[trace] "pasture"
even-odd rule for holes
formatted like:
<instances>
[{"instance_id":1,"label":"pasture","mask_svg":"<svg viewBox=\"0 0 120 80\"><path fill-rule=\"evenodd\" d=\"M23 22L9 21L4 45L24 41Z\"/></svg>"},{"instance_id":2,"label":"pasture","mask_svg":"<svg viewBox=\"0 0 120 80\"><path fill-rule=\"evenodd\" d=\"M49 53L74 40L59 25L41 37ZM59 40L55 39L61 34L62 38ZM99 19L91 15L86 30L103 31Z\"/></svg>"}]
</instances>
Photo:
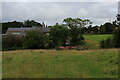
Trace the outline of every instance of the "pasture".
<instances>
[{"instance_id":1,"label":"pasture","mask_svg":"<svg viewBox=\"0 0 120 80\"><path fill-rule=\"evenodd\" d=\"M2 53L3 63L2 61L3 73L3 78L118 78L118 50L116 49L99 49L97 50L85 50L81 51L73 50L23 50L9 51L5 51Z\"/></svg>"},{"instance_id":2,"label":"pasture","mask_svg":"<svg viewBox=\"0 0 120 80\"><path fill-rule=\"evenodd\" d=\"M100 41L109 38L107 37L112 37L112 35L107 34L105 35L84 35L85 40L86 42L85 47L92 50L80 50L82 51L74 50L23 50L7 51L3 51L2 55L3 65L2 63L3 78L118 78L118 49L98 49L100 48L99 45Z\"/></svg>"},{"instance_id":3,"label":"pasture","mask_svg":"<svg viewBox=\"0 0 120 80\"><path fill-rule=\"evenodd\" d=\"M102 34L100 35L84 35L85 41L86 42L85 47L87 49L99 49L100 47L100 43L102 40L106 40L108 38L113 36L110 34L103 34L105 35Z\"/></svg>"}]
</instances>

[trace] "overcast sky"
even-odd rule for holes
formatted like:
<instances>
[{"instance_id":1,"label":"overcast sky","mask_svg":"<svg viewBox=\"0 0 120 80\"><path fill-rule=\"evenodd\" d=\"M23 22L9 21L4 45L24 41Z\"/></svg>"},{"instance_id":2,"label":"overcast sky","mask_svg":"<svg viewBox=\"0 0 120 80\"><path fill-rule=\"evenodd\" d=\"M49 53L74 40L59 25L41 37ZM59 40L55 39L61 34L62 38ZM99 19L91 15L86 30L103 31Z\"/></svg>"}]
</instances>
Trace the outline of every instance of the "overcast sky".
<instances>
[{"instance_id":1,"label":"overcast sky","mask_svg":"<svg viewBox=\"0 0 120 80\"><path fill-rule=\"evenodd\" d=\"M118 3L116 2L3 2L2 5L2 21L5 22L17 20L18 21L30 20L34 20L40 22L45 22L45 24L50 25L54 25L56 23L62 23L63 19L70 17L75 18L80 17L78 18L86 19L90 19L93 23L95 25L100 25L106 22L106 21L110 21L115 20L116 16L116 15L118 12Z\"/></svg>"}]
</instances>

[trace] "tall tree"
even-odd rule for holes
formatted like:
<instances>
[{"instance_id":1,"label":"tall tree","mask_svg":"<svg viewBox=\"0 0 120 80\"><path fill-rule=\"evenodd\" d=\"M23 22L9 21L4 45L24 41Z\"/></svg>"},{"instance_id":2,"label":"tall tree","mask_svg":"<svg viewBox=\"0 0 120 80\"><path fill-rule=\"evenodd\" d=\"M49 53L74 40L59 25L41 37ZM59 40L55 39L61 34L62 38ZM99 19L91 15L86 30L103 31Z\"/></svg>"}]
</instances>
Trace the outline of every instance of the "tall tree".
<instances>
[{"instance_id":1,"label":"tall tree","mask_svg":"<svg viewBox=\"0 0 120 80\"><path fill-rule=\"evenodd\" d=\"M68 19L64 19L63 22L65 22L66 27L70 28L69 29L69 35L70 45L74 46L75 45L80 45L82 41L83 40L84 40L83 36L82 35L83 31L82 33L82 27L85 27L92 23L93 22L89 22L91 21L87 19L83 20L79 18L74 19L70 18L66 18Z\"/></svg>"},{"instance_id":2,"label":"tall tree","mask_svg":"<svg viewBox=\"0 0 120 80\"><path fill-rule=\"evenodd\" d=\"M65 46L68 38L68 28L63 25L55 24L57 25L52 26L50 30L50 37L52 41L52 45L55 47L56 46Z\"/></svg>"}]
</instances>

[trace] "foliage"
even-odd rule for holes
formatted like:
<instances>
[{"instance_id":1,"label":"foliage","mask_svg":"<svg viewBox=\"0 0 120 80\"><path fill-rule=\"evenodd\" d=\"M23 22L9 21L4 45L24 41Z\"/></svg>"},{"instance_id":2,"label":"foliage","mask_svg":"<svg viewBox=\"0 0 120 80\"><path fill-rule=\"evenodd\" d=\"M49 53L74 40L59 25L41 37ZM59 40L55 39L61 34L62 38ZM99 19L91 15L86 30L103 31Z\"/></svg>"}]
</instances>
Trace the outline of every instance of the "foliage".
<instances>
[{"instance_id":1,"label":"foliage","mask_svg":"<svg viewBox=\"0 0 120 80\"><path fill-rule=\"evenodd\" d=\"M113 43L113 39L109 38L105 39L107 40L102 40L100 43L100 47L103 48L113 48L114 47Z\"/></svg>"},{"instance_id":2,"label":"foliage","mask_svg":"<svg viewBox=\"0 0 120 80\"><path fill-rule=\"evenodd\" d=\"M106 31L106 33L112 33L113 31L113 27L111 23L106 23L104 24Z\"/></svg>"},{"instance_id":3,"label":"foliage","mask_svg":"<svg viewBox=\"0 0 120 80\"><path fill-rule=\"evenodd\" d=\"M108 22L104 23L106 24L100 26L99 31L101 34L106 34L114 32L113 31L113 24L112 24Z\"/></svg>"},{"instance_id":4,"label":"foliage","mask_svg":"<svg viewBox=\"0 0 120 80\"><path fill-rule=\"evenodd\" d=\"M113 37L113 43L116 48L120 48L120 29L116 29L118 30L115 30Z\"/></svg>"},{"instance_id":5,"label":"foliage","mask_svg":"<svg viewBox=\"0 0 120 80\"><path fill-rule=\"evenodd\" d=\"M85 19L83 20L79 18L74 19L72 18L67 18L63 20L63 23L64 21L69 28L82 27L86 27L90 25L91 24L93 23L88 19Z\"/></svg>"},{"instance_id":6,"label":"foliage","mask_svg":"<svg viewBox=\"0 0 120 80\"><path fill-rule=\"evenodd\" d=\"M19 28L23 26L23 23L21 22L14 21L12 22L6 22L2 23L2 33L5 34L7 30L7 29L11 27L12 28L17 27L15 28Z\"/></svg>"},{"instance_id":7,"label":"foliage","mask_svg":"<svg viewBox=\"0 0 120 80\"><path fill-rule=\"evenodd\" d=\"M33 20L25 20L24 23L23 23L25 27L29 27L38 26L42 27L42 24L39 23Z\"/></svg>"},{"instance_id":8,"label":"foliage","mask_svg":"<svg viewBox=\"0 0 120 80\"><path fill-rule=\"evenodd\" d=\"M120 29L116 29L118 30L115 30L113 37L114 38L109 38L105 40L101 41L100 46L101 44L101 48L110 48L115 47L116 48L120 48Z\"/></svg>"},{"instance_id":9,"label":"foliage","mask_svg":"<svg viewBox=\"0 0 120 80\"><path fill-rule=\"evenodd\" d=\"M79 18L74 19L70 18L66 18L68 19L64 19L63 22L65 22L66 27L68 27L69 31L69 40L70 42L69 43L71 46L80 45L82 44L84 39L82 35L83 31L82 33L82 27L84 27L90 24L91 24L90 20L86 19L87 20L83 20Z\"/></svg>"},{"instance_id":10,"label":"foliage","mask_svg":"<svg viewBox=\"0 0 120 80\"><path fill-rule=\"evenodd\" d=\"M52 43L51 43L54 47L59 46L65 46L67 42L68 38L68 28L63 25L55 24L57 25L52 26L50 30L50 37L52 41Z\"/></svg>"},{"instance_id":11,"label":"foliage","mask_svg":"<svg viewBox=\"0 0 120 80\"><path fill-rule=\"evenodd\" d=\"M24 47L28 48L29 49L37 49L44 48L46 43L45 44L46 39L45 41L45 35L39 30L31 30L27 32L24 38Z\"/></svg>"},{"instance_id":12,"label":"foliage","mask_svg":"<svg viewBox=\"0 0 120 80\"><path fill-rule=\"evenodd\" d=\"M116 20L111 23L107 22L106 23L101 25L102 26L92 26L92 22L88 19L84 19L76 18L75 19L71 18L67 18L62 21L67 25L65 26L72 28L77 27L81 27L81 28L80 32L83 34L105 34L112 33L116 27L120 27L117 25L117 21ZM43 27L43 26L46 27L48 26L46 26L45 25L43 21L42 24L38 22L37 22L34 20L26 20L22 22L15 21L11 22L3 22L2 25L2 32L4 35L9 27L13 28L16 27L14 28L27 27L34 27L32 26ZM49 26L48 27L52 27L53 26Z\"/></svg>"},{"instance_id":13,"label":"foliage","mask_svg":"<svg viewBox=\"0 0 120 80\"><path fill-rule=\"evenodd\" d=\"M97 34L99 30L98 31L99 26L93 26L90 31L92 31L89 33Z\"/></svg>"},{"instance_id":14,"label":"foliage","mask_svg":"<svg viewBox=\"0 0 120 80\"><path fill-rule=\"evenodd\" d=\"M8 28L14 28L27 27L31 27L35 26L42 27L42 24L33 20L26 20L23 22L14 21L12 22L3 22L2 25L2 33L5 34Z\"/></svg>"},{"instance_id":15,"label":"foliage","mask_svg":"<svg viewBox=\"0 0 120 80\"><path fill-rule=\"evenodd\" d=\"M110 34L114 32L115 32L114 35L113 39L109 38L111 39L103 40L101 43L101 47L106 48L110 48L114 46L113 45L115 46L114 47L119 47L119 36L118 34L120 33L116 33L116 29L118 28L117 22L116 20L111 23L107 22L104 24L100 26L92 26L92 22L88 19L72 18L67 18L63 20L63 24L58 25L60 24L57 23L56 25L50 26L49 25L50 31L49 35L43 34L42 32L36 31L36 32L34 31L30 33L28 32L27 36L25 36L24 41L23 49L24 47L29 48L54 48L58 46L83 46L83 44L87 43L84 40L83 34ZM42 26L47 27L44 23L44 21L42 24L37 22L34 20L26 20L23 22L19 22L15 21L11 22L6 22L2 23L2 28L3 26L2 30L3 34L7 32L6 31L9 27L13 28L16 27L20 28L21 27L31 27L35 26L44 27ZM112 45L111 43L112 40L112 43L115 43L113 44ZM33 36L32 37L32 38L29 37ZM97 46L99 46L98 43ZM97 39L99 39L98 37ZM90 42L89 40L88 42ZM38 32L40 33L37 33ZM96 42L95 43L96 45Z\"/></svg>"},{"instance_id":16,"label":"foliage","mask_svg":"<svg viewBox=\"0 0 120 80\"><path fill-rule=\"evenodd\" d=\"M2 39L2 46L3 50L7 50L16 49L22 47L23 47L23 41L22 37L15 35L5 35L7 36L3 36Z\"/></svg>"}]
</instances>

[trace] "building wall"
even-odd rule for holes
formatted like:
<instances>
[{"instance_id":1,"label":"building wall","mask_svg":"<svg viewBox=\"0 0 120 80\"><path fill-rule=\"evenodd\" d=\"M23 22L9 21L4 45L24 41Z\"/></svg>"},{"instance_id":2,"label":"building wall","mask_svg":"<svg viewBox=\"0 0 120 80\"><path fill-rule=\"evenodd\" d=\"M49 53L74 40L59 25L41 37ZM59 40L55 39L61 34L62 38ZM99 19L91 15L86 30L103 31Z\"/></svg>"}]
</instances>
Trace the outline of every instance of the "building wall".
<instances>
[{"instance_id":1,"label":"building wall","mask_svg":"<svg viewBox=\"0 0 120 80\"><path fill-rule=\"evenodd\" d=\"M6 35L12 34L19 35L25 35L25 32L15 31L7 31Z\"/></svg>"}]
</instances>

